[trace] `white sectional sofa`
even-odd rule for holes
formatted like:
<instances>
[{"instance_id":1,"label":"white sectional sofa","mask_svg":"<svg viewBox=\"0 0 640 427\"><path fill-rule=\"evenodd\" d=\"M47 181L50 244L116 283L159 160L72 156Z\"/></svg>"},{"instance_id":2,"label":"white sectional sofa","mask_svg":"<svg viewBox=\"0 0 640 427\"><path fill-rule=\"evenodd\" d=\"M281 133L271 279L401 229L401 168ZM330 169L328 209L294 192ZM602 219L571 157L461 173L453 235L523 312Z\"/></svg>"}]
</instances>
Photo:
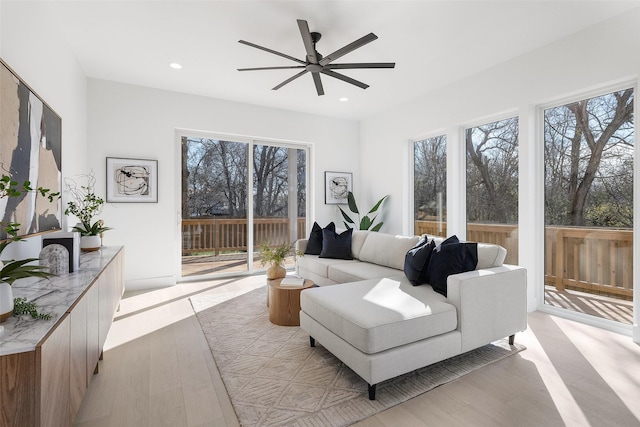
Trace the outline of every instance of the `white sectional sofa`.
<instances>
[{"instance_id":1,"label":"white sectional sofa","mask_svg":"<svg viewBox=\"0 0 640 427\"><path fill-rule=\"evenodd\" d=\"M526 269L516 266L502 265L507 251L499 245L478 244L478 261L476 270L449 276L447 280L447 297L435 292L429 284L413 286L405 276L403 270L406 252L418 242L419 236L400 236L364 231L354 231L352 237L352 260L320 258L316 255L305 255L297 259L297 273L316 282L320 287L304 290L301 294L300 326L309 334L312 347L316 340L364 379L369 384L369 399L375 399L376 385L383 381L471 350L505 337L513 344L515 334L526 329ZM303 253L307 240L298 240L295 248ZM445 239L435 237L436 244Z\"/></svg>"}]
</instances>

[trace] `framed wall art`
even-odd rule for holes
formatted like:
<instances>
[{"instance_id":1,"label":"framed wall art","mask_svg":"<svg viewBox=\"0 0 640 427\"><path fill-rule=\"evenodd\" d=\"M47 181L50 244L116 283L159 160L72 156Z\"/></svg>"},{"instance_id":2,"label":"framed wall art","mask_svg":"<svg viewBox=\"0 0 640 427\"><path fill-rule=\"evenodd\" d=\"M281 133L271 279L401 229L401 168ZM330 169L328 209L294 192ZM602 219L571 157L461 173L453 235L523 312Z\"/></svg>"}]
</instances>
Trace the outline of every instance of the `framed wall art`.
<instances>
[{"instance_id":1,"label":"framed wall art","mask_svg":"<svg viewBox=\"0 0 640 427\"><path fill-rule=\"evenodd\" d=\"M106 201L110 203L158 203L158 165L157 160L151 160L120 158L116 158L108 157L106 168Z\"/></svg>"},{"instance_id":2,"label":"framed wall art","mask_svg":"<svg viewBox=\"0 0 640 427\"><path fill-rule=\"evenodd\" d=\"M335 172L325 171L325 204L346 204L348 194L352 189L352 173L344 172Z\"/></svg>"},{"instance_id":3,"label":"framed wall art","mask_svg":"<svg viewBox=\"0 0 640 427\"><path fill-rule=\"evenodd\" d=\"M60 193L62 186L61 146L62 128L61 117L32 90L5 62L0 59L0 174L6 176L21 184L27 180L34 189L40 187L49 189L51 193ZM23 236L61 229L62 204L60 198L55 198L51 201L35 190L16 197L0 197L0 221L4 224L11 222L20 223L18 235ZM0 227L0 240L7 237L4 227Z\"/></svg>"}]
</instances>

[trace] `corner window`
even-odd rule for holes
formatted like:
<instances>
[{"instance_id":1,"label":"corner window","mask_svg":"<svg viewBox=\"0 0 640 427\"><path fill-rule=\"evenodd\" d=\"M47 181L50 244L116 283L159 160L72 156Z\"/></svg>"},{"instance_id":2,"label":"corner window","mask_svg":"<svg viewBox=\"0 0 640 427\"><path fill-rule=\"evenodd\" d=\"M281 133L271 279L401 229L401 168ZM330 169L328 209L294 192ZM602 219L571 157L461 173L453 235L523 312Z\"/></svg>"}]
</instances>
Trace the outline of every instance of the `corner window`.
<instances>
[{"instance_id":1,"label":"corner window","mask_svg":"<svg viewBox=\"0 0 640 427\"><path fill-rule=\"evenodd\" d=\"M545 304L628 324L633 322L633 197L634 163L634 90L629 88L599 96L544 109L545 217Z\"/></svg>"}]
</instances>

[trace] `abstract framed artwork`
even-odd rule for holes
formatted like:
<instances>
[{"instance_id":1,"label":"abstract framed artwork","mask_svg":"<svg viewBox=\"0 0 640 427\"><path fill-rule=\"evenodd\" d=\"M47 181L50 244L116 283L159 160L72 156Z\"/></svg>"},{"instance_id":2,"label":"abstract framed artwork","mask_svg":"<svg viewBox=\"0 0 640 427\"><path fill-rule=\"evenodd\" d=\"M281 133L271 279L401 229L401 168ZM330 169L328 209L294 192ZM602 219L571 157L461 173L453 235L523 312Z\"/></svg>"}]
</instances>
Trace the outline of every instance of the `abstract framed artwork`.
<instances>
[{"instance_id":1,"label":"abstract framed artwork","mask_svg":"<svg viewBox=\"0 0 640 427\"><path fill-rule=\"evenodd\" d=\"M158 203L158 164L157 160L153 160L118 158L108 157L106 167L106 201L110 203Z\"/></svg>"},{"instance_id":2,"label":"abstract framed artwork","mask_svg":"<svg viewBox=\"0 0 640 427\"><path fill-rule=\"evenodd\" d=\"M62 143L62 118L20 78L4 61L0 60L0 174L8 176L19 184L29 180L31 187L35 189L39 187L49 189L51 193L60 193L62 186L62 167L61 163ZM51 201L37 191L23 193L16 197L5 197L0 200L0 223L5 224L11 222L20 224L18 236L26 236L61 229L62 204L60 198L55 198ZM0 229L0 240L7 238L5 228L3 225Z\"/></svg>"},{"instance_id":3,"label":"abstract framed artwork","mask_svg":"<svg viewBox=\"0 0 640 427\"><path fill-rule=\"evenodd\" d=\"M352 173L344 172L337 172L325 171L325 204L346 204L348 194L352 189Z\"/></svg>"}]
</instances>

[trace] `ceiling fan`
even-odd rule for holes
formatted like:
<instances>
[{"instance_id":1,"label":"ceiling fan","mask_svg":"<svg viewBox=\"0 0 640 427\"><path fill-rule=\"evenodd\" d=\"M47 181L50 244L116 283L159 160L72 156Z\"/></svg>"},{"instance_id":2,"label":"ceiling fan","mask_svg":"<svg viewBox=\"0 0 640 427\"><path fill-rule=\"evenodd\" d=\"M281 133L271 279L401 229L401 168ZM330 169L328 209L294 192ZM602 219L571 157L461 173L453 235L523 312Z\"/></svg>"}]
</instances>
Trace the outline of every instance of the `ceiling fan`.
<instances>
[{"instance_id":1,"label":"ceiling fan","mask_svg":"<svg viewBox=\"0 0 640 427\"><path fill-rule=\"evenodd\" d=\"M396 63L347 63L335 64L332 62L378 38L375 34L370 33L324 57L316 51L316 43L321 39L321 34L316 32L310 32L307 21L298 19L297 21L306 51L306 60L302 60L250 42L240 40L238 42L291 60L302 65L249 68L242 68L237 71L273 70L278 69L303 69L299 72L271 89L276 90L307 73L311 73L314 81L318 96L325 95L320 75L323 74L349 83L366 90L369 85L334 71L336 69L394 68Z\"/></svg>"}]
</instances>

